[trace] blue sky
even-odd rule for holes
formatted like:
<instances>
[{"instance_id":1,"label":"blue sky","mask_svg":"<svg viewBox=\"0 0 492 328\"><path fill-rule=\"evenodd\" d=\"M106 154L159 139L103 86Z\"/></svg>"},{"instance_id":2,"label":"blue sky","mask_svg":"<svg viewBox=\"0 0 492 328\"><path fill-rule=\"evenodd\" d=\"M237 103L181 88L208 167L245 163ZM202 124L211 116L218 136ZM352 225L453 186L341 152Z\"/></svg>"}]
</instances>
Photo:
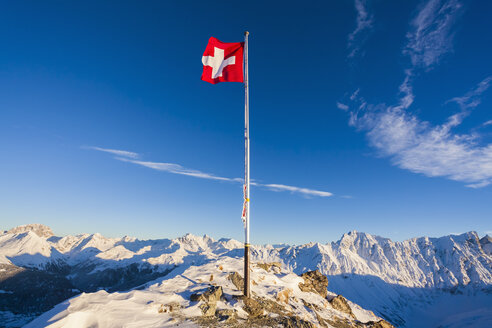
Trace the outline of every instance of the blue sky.
<instances>
[{"instance_id":1,"label":"blue sky","mask_svg":"<svg viewBox=\"0 0 492 328\"><path fill-rule=\"evenodd\" d=\"M298 243L336 240L346 231L357 230L401 240L422 235L437 236L474 230L482 235L492 230L492 139L492 23L484 13L492 10L489 1L439 0L413 1L353 1L264 2L260 1L171 1L5 2L0 15L0 193L0 228L35 222L50 225L57 235L99 232L108 236L132 235L141 238L177 237L187 232L243 240L241 184L233 179L242 177L244 156L243 133L244 97L241 83L208 84L200 80L202 55L210 35L226 42L243 41L243 31L250 30L251 174L256 183L251 192L251 242L256 243Z\"/></svg>"}]
</instances>

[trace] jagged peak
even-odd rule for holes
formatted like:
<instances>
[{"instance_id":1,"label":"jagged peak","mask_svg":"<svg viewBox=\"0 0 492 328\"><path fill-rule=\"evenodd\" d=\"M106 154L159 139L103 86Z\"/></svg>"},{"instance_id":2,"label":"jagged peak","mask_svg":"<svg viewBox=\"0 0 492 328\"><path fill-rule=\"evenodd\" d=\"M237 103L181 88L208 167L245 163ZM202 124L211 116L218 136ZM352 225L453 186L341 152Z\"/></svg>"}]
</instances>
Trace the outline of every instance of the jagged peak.
<instances>
[{"instance_id":1,"label":"jagged peak","mask_svg":"<svg viewBox=\"0 0 492 328\"><path fill-rule=\"evenodd\" d=\"M338 242L344 244L348 242L348 243L352 243L358 240L367 240L376 241L378 237L372 235L368 233L362 232L355 230L353 230L343 234L341 238Z\"/></svg>"},{"instance_id":2,"label":"jagged peak","mask_svg":"<svg viewBox=\"0 0 492 328\"><path fill-rule=\"evenodd\" d=\"M24 225L18 226L7 231L7 233L16 234L18 234L28 232L32 232L39 236L40 237L44 238L48 238L54 235L50 227L47 226L42 224L26 224L28 225Z\"/></svg>"},{"instance_id":3,"label":"jagged peak","mask_svg":"<svg viewBox=\"0 0 492 328\"><path fill-rule=\"evenodd\" d=\"M191 233L188 233L183 236L172 241L176 243L177 243L188 249L192 251L197 251L200 249L204 250L209 248L215 241L214 239L206 235L200 236L195 235Z\"/></svg>"},{"instance_id":4,"label":"jagged peak","mask_svg":"<svg viewBox=\"0 0 492 328\"><path fill-rule=\"evenodd\" d=\"M488 235L486 235L480 239L480 241L482 244L485 243L492 243L492 237L487 234Z\"/></svg>"},{"instance_id":5,"label":"jagged peak","mask_svg":"<svg viewBox=\"0 0 492 328\"><path fill-rule=\"evenodd\" d=\"M202 236L195 235L191 233L187 233L183 236L178 238L178 240L183 241L203 241L207 242L209 241L214 242L215 240L211 237L206 234L205 234Z\"/></svg>"}]
</instances>

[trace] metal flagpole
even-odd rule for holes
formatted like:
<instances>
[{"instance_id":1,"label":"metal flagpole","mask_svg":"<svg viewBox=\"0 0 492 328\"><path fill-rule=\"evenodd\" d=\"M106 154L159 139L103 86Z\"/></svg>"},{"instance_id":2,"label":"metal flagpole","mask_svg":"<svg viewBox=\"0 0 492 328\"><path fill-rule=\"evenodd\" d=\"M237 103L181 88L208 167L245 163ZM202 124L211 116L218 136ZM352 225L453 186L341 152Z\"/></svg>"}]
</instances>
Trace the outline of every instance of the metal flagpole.
<instances>
[{"instance_id":1,"label":"metal flagpole","mask_svg":"<svg viewBox=\"0 0 492 328\"><path fill-rule=\"evenodd\" d=\"M248 62L248 39L249 33L247 30L245 33L244 55L245 75L244 81L245 93L245 182L246 188L245 192L246 202L246 213L245 236L244 270L244 296L250 298L250 265L249 261L250 249L249 251L250 245L249 231L250 225L250 157L249 122L249 85Z\"/></svg>"}]
</instances>

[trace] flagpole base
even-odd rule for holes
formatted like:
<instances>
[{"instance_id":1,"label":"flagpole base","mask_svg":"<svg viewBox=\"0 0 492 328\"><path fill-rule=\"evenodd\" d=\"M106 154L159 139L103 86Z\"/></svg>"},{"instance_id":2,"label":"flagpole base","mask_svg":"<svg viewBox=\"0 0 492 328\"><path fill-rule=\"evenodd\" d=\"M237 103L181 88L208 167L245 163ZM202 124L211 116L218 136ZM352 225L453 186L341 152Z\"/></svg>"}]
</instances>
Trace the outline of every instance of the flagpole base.
<instances>
[{"instance_id":1,"label":"flagpole base","mask_svg":"<svg viewBox=\"0 0 492 328\"><path fill-rule=\"evenodd\" d=\"M244 253L244 261L245 259L244 266L244 296L248 298L250 298L250 246L249 244L245 244Z\"/></svg>"}]
</instances>

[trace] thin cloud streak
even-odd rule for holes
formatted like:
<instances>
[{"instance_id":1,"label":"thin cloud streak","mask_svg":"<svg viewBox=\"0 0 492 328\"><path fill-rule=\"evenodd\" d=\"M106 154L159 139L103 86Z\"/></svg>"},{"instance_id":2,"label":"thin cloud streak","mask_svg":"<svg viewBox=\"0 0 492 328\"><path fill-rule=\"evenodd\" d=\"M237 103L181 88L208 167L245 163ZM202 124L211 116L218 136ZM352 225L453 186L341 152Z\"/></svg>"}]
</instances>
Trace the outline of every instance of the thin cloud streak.
<instances>
[{"instance_id":1,"label":"thin cloud streak","mask_svg":"<svg viewBox=\"0 0 492 328\"><path fill-rule=\"evenodd\" d=\"M342 109L340 110L347 111L349 108L349 106L345 104L338 102L337 103L337 108Z\"/></svg>"},{"instance_id":2,"label":"thin cloud streak","mask_svg":"<svg viewBox=\"0 0 492 328\"><path fill-rule=\"evenodd\" d=\"M289 191L295 193L300 193L306 195L325 197L329 197L334 195L333 194L329 192L315 190L304 188L295 187L286 185L278 184L262 184L262 186L266 187L273 191Z\"/></svg>"},{"instance_id":3,"label":"thin cloud streak","mask_svg":"<svg viewBox=\"0 0 492 328\"><path fill-rule=\"evenodd\" d=\"M448 130L462 123L465 117L466 117L470 114L472 109L478 106L481 102L480 96L488 89L492 80L492 76L489 76L478 84L476 88L470 91L462 97L456 97L449 100L445 103L455 102L460 107L461 111L449 117L444 127L448 129Z\"/></svg>"},{"instance_id":4,"label":"thin cloud streak","mask_svg":"<svg viewBox=\"0 0 492 328\"><path fill-rule=\"evenodd\" d=\"M83 147L81 148L95 150L108 153L119 156L136 159L140 157L140 155L138 153L127 151L122 150L110 149L98 147L89 146L87 147Z\"/></svg>"},{"instance_id":5,"label":"thin cloud streak","mask_svg":"<svg viewBox=\"0 0 492 328\"><path fill-rule=\"evenodd\" d=\"M165 172L198 178L211 180L238 183L244 184L244 179L240 178L231 178L223 177L208 173L202 172L198 170L190 169L184 167L178 164L172 163L154 162L137 160L121 157L115 157L115 159L124 162L126 162L138 165L152 169ZM334 195L330 192L280 184L264 184L256 182L251 182L250 185L263 187L273 191L288 191L309 196L329 197Z\"/></svg>"},{"instance_id":6,"label":"thin cloud streak","mask_svg":"<svg viewBox=\"0 0 492 328\"><path fill-rule=\"evenodd\" d=\"M178 164L170 163L154 162L134 160L129 159L125 158L116 157L116 159L121 161L128 162L149 168L160 171L163 171L175 174L184 175L204 179L216 180L221 181L237 181L236 179L232 179L223 177L215 176L215 175L185 168Z\"/></svg>"},{"instance_id":7,"label":"thin cloud streak","mask_svg":"<svg viewBox=\"0 0 492 328\"><path fill-rule=\"evenodd\" d=\"M354 57L358 53L367 36L367 32L373 27L373 16L368 12L366 0L355 0L355 3L354 3L357 14L356 21L356 27L354 31L349 34L347 47L350 52L348 56L350 58Z\"/></svg>"}]
</instances>

